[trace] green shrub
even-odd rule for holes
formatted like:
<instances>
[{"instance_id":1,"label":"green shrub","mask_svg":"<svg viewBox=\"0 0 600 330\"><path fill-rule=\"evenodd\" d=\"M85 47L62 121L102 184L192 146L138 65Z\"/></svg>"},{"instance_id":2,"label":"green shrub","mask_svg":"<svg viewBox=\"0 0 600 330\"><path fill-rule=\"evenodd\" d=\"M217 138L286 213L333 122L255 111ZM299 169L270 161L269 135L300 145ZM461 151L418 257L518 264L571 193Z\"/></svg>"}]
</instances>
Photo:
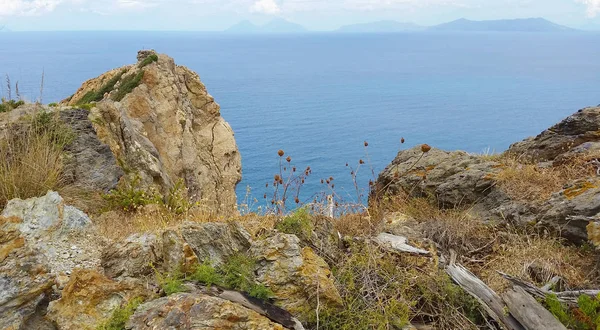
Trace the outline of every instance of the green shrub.
<instances>
[{"instance_id":1,"label":"green shrub","mask_svg":"<svg viewBox=\"0 0 600 330\"><path fill-rule=\"evenodd\" d=\"M97 91L93 90L86 93L77 103L79 106L84 105L100 101L104 98L104 94L109 93L114 90L115 85L118 83L122 76L127 70L123 70L115 75L110 79Z\"/></svg>"},{"instance_id":2,"label":"green shrub","mask_svg":"<svg viewBox=\"0 0 600 330\"><path fill-rule=\"evenodd\" d=\"M126 305L117 309L113 311L111 318L96 328L98 330L125 330L126 323L129 319L134 313L137 308L143 303L143 298L135 298L127 303Z\"/></svg>"},{"instance_id":3,"label":"green shrub","mask_svg":"<svg viewBox=\"0 0 600 330\"><path fill-rule=\"evenodd\" d=\"M183 179L179 179L169 191L166 199L165 206L167 206L169 210L177 214L182 214L188 211L193 205L189 200L187 196L187 189L184 183Z\"/></svg>"},{"instance_id":4,"label":"green shrub","mask_svg":"<svg viewBox=\"0 0 600 330\"><path fill-rule=\"evenodd\" d=\"M252 284L248 292L249 295L253 297L261 300L266 301L273 297L274 295L273 293L269 288L262 284Z\"/></svg>"},{"instance_id":5,"label":"green shrub","mask_svg":"<svg viewBox=\"0 0 600 330\"><path fill-rule=\"evenodd\" d=\"M0 101L0 113L5 112L7 112L13 110L22 105L26 103L25 102L21 100L17 101L13 100L7 100L3 98Z\"/></svg>"},{"instance_id":6,"label":"green shrub","mask_svg":"<svg viewBox=\"0 0 600 330\"><path fill-rule=\"evenodd\" d=\"M154 54L151 54L142 61L138 66L140 68L142 68L154 62L157 62L158 60L158 55Z\"/></svg>"},{"instance_id":7,"label":"green shrub","mask_svg":"<svg viewBox=\"0 0 600 330\"><path fill-rule=\"evenodd\" d=\"M57 107L58 105L58 104L53 102L53 103L48 104L49 107Z\"/></svg>"},{"instance_id":8,"label":"green shrub","mask_svg":"<svg viewBox=\"0 0 600 330\"><path fill-rule=\"evenodd\" d=\"M560 322L570 329L575 330L595 330L600 329L600 295L594 298L586 295L579 296L576 308L570 308L562 304L555 295L548 295L544 301L547 308Z\"/></svg>"},{"instance_id":9,"label":"green shrub","mask_svg":"<svg viewBox=\"0 0 600 330\"><path fill-rule=\"evenodd\" d=\"M210 287L212 285L222 285L221 278L216 269L211 263L210 260L205 260L204 262L196 267L195 271L191 274L190 279L204 284Z\"/></svg>"},{"instance_id":10,"label":"green shrub","mask_svg":"<svg viewBox=\"0 0 600 330\"><path fill-rule=\"evenodd\" d=\"M95 105L94 103L86 103L78 105L79 108L89 111L91 111L92 108L96 106Z\"/></svg>"},{"instance_id":11,"label":"green shrub","mask_svg":"<svg viewBox=\"0 0 600 330\"><path fill-rule=\"evenodd\" d=\"M143 206L151 204L162 204L162 197L157 193L152 191L148 191L142 188L140 184L141 179L138 174L129 182L124 184L117 189L111 191L111 192L102 196L108 202L111 209L121 209L127 212L132 212Z\"/></svg>"},{"instance_id":12,"label":"green shrub","mask_svg":"<svg viewBox=\"0 0 600 330\"><path fill-rule=\"evenodd\" d=\"M120 101L128 94L134 89L139 86L144 74L144 70L140 70L137 74L131 74L127 76L122 79L121 84L116 92L113 97L113 101Z\"/></svg>"},{"instance_id":13,"label":"green shrub","mask_svg":"<svg viewBox=\"0 0 600 330\"><path fill-rule=\"evenodd\" d=\"M302 239L310 239L313 231L313 226L310 213L309 213L308 209L304 207L297 210L293 213L291 215L287 216L276 225L276 229L281 232L288 234L293 234L297 236Z\"/></svg>"},{"instance_id":14,"label":"green shrub","mask_svg":"<svg viewBox=\"0 0 600 330\"><path fill-rule=\"evenodd\" d=\"M166 274L162 274L156 271L157 282L163 291L166 295L170 295L175 293L187 291L183 284L185 276L181 271L176 271L172 273Z\"/></svg>"}]
</instances>

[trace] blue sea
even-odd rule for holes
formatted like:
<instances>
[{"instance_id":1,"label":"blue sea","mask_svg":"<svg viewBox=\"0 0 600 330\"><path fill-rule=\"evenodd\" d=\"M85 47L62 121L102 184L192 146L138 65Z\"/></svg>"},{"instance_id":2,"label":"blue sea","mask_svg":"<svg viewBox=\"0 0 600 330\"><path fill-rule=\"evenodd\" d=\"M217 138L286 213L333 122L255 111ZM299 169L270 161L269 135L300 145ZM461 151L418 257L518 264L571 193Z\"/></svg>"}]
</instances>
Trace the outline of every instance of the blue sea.
<instances>
[{"instance_id":1,"label":"blue sea","mask_svg":"<svg viewBox=\"0 0 600 330\"><path fill-rule=\"evenodd\" d=\"M348 200L357 199L348 164L356 167L361 158L367 162L358 173L361 189L393 159L399 150L423 143L449 150L460 149L475 153L503 151L512 143L538 133L581 108L600 104L600 34L584 33L421 33L366 35L311 34L299 35L245 36L187 32L68 32L26 33L0 33L0 75L8 74L13 83L18 81L21 93L30 99L38 98L42 71L45 75L43 103L56 102L71 95L83 82L110 69L135 62L137 50L151 48L174 57L176 62L195 70L222 108L222 115L233 127L242 156L243 180L238 187L238 200L243 201L248 186L261 205L265 186L278 170L278 150L282 148L298 168L312 167L313 173L303 187L303 200L324 189L319 179L333 177L337 193ZM363 141L369 142L367 156ZM407 141L404 145L399 144L402 137Z\"/></svg>"}]
</instances>

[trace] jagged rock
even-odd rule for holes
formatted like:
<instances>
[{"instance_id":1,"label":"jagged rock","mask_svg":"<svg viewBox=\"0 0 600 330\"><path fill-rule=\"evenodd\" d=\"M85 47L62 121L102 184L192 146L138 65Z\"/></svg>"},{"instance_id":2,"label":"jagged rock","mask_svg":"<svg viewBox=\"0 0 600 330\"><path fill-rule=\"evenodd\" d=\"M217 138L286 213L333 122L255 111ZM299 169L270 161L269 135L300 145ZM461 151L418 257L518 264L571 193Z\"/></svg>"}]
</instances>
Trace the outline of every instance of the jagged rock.
<instances>
[{"instance_id":1,"label":"jagged rock","mask_svg":"<svg viewBox=\"0 0 600 330\"><path fill-rule=\"evenodd\" d=\"M448 206L468 205L480 200L489 194L494 183L493 176L499 164L492 162L485 161L480 158L461 151L449 152L434 148L424 154L419 146L406 150L401 150L391 164L386 167L377 179L375 193L384 194L403 192L418 197L436 197L439 202Z\"/></svg>"},{"instance_id":2,"label":"jagged rock","mask_svg":"<svg viewBox=\"0 0 600 330\"><path fill-rule=\"evenodd\" d=\"M251 236L242 226L237 223L186 223L181 226L181 233L184 240L191 248L200 260L210 259L214 265L219 265L228 259L228 257L234 254L247 251L251 245Z\"/></svg>"},{"instance_id":3,"label":"jagged rock","mask_svg":"<svg viewBox=\"0 0 600 330\"><path fill-rule=\"evenodd\" d=\"M51 292L54 284L54 277L49 274L48 262L43 254L27 246L20 228L23 224L22 219L15 217L6 217L0 216L0 329L23 329L25 324L32 318Z\"/></svg>"},{"instance_id":4,"label":"jagged rock","mask_svg":"<svg viewBox=\"0 0 600 330\"><path fill-rule=\"evenodd\" d=\"M71 277L70 281L64 288L60 299L50 302L47 317L58 325L59 329L68 330L93 329L110 318L115 309L123 306L134 298L149 299L155 295L139 282L132 279L128 279L120 282L113 281L94 271L86 270L76 270Z\"/></svg>"},{"instance_id":5,"label":"jagged rock","mask_svg":"<svg viewBox=\"0 0 600 330\"><path fill-rule=\"evenodd\" d=\"M574 148L587 142L600 142L600 107L589 107L581 110L565 119L534 138L530 138L514 144L509 148L508 152L523 157L537 161L546 161L553 160L558 156L565 153Z\"/></svg>"},{"instance_id":6,"label":"jagged rock","mask_svg":"<svg viewBox=\"0 0 600 330\"><path fill-rule=\"evenodd\" d=\"M91 110L90 117L101 141L107 144L126 171L141 176L141 185L158 188L165 195L178 179L183 179L191 197L195 200L205 202L219 211L234 212L236 204L235 187L241 179L241 158L235 142L233 131L220 115L220 108L201 82L197 74L182 66L175 65L174 60L166 55L158 55L158 60L141 67L142 62L153 52L140 52L138 64L117 69L85 82L72 98L62 102L75 107L86 95L100 91L113 78L118 79L117 83ZM127 93L123 82L137 76L141 79L138 86ZM121 100L119 94L125 94Z\"/></svg>"},{"instance_id":7,"label":"jagged rock","mask_svg":"<svg viewBox=\"0 0 600 330\"><path fill-rule=\"evenodd\" d=\"M275 233L268 237L255 242L250 251L251 255L258 260L257 280L271 289L275 296L276 303L298 317L302 320L307 318L315 309L317 305L317 295L322 308L338 308L343 302L332 280L330 270L326 262L315 254L310 247L301 248L299 239L294 235Z\"/></svg>"},{"instance_id":8,"label":"jagged rock","mask_svg":"<svg viewBox=\"0 0 600 330\"><path fill-rule=\"evenodd\" d=\"M59 112L61 120L71 129L74 134L74 140L64 149L68 156L63 172L69 183L87 190L100 191L107 192L116 187L123 173L109 147L99 140L91 122L88 118L89 111L81 109L67 109Z\"/></svg>"},{"instance_id":9,"label":"jagged rock","mask_svg":"<svg viewBox=\"0 0 600 330\"><path fill-rule=\"evenodd\" d=\"M280 330L285 329L282 325L273 322L253 310L220 298L208 296L200 293L180 293L155 300L140 306L127 324L127 329L133 330L156 329L172 329L193 330L216 329L232 329L243 330L266 329Z\"/></svg>"},{"instance_id":10,"label":"jagged rock","mask_svg":"<svg viewBox=\"0 0 600 330\"><path fill-rule=\"evenodd\" d=\"M154 234L136 234L127 238L124 242L111 245L102 251L101 264L104 270L104 274L110 278L127 277L138 277L153 274L153 265L157 265L162 258L161 243Z\"/></svg>"},{"instance_id":11,"label":"jagged rock","mask_svg":"<svg viewBox=\"0 0 600 330\"><path fill-rule=\"evenodd\" d=\"M192 272L199 263L198 258L188 243L183 240L180 233L174 230L167 230L162 233L162 239L163 263L162 268L167 272L183 271L184 272Z\"/></svg>"},{"instance_id":12,"label":"jagged rock","mask_svg":"<svg viewBox=\"0 0 600 330\"><path fill-rule=\"evenodd\" d=\"M552 228L570 241L579 244L584 243L588 241L588 225L598 219L600 211L600 182L595 178L590 180L582 180L574 182L570 186L558 193L554 194L544 207L545 211L540 218L539 225Z\"/></svg>"},{"instance_id":13,"label":"jagged rock","mask_svg":"<svg viewBox=\"0 0 600 330\"><path fill-rule=\"evenodd\" d=\"M56 275L63 273L69 274L75 267L84 268L97 268L99 264L101 247L104 242L96 234L91 226L91 221L85 213L71 206L65 204L63 199L58 193L50 191L44 196L25 200L15 199L8 202L2 213L4 217L16 217L22 219L19 229L29 247L44 255L52 273Z\"/></svg>"}]
</instances>

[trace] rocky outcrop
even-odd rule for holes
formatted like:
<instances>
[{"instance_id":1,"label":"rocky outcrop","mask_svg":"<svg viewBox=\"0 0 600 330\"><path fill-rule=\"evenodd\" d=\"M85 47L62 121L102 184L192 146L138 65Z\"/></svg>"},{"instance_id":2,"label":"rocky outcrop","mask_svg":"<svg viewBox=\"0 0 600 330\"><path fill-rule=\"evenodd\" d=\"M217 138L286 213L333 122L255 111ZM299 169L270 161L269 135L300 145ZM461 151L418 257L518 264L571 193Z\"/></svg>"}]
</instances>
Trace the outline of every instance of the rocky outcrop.
<instances>
[{"instance_id":1,"label":"rocky outcrop","mask_svg":"<svg viewBox=\"0 0 600 330\"><path fill-rule=\"evenodd\" d=\"M250 235L242 226L237 223L186 223L181 228L181 233L184 240L191 248L197 256L199 260L210 260L213 264L218 265L222 264L229 257L237 253L243 253L249 249L252 241Z\"/></svg>"},{"instance_id":2,"label":"rocky outcrop","mask_svg":"<svg viewBox=\"0 0 600 330\"><path fill-rule=\"evenodd\" d=\"M493 175L499 167L498 163L486 161L480 158L461 151L449 152L434 148L424 153L419 146L406 150L401 150L391 164L386 167L377 180L374 194L390 194L404 193L416 197L436 197L439 202L449 207L468 205L481 200L491 192L494 184Z\"/></svg>"},{"instance_id":3,"label":"rocky outcrop","mask_svg":"<svg viewBox=\"0 0 600 330\"><path fill-rule=\"evenodd\" d=\"M158 264L162 257L162 251L160 251L160 244L156 236L152 234L136 234L126 239L124 242L111 245L102 251L102 267L106 276L111 278L128 277L139 277L152 274L154 265Z\"/></svg>"},{"instance_id":4,"label":"rocky outcrop","mask_svg":"<svg viewBox=\"0 0 600 330\"><path fill-rule=\"evenodd\" d=\"M275 296L276 303L301 319L306 319L316 308L318 300L322 307L334 309L341 306L342 300L333 282L329 268L326 262L314 253L310 247L301 248L299 239L294 235L276 233L264 239L256 241L251 250L251 255L258 260L257 280L271 289Z\"/></svg>"},{"instance_id":5,"label":"rocky outcrop","mask_svg":"<svg viewBox=\"0 0 600 330\"><path fill-rule=\"evenodd\" d=\"M6 217L0 216L0 329L23 329L28 321L32 319L52 292L52 287L55 283L54 277L49 273L48 262L44 255L28 246L25 238L20 228L23 224L22 219L15 217Z\"/></svg>"},{"instance_id":6,"label":"rocky outcrop","mask_svg":"<svg viewBox=\"0 0 600 330\"><path fill-rule=\"evenodd\" d=\"M575 180L556 192L547 200L528 200L513 198L497 185L496 175L506 166L501 160L489 161L487 157L471 155L461 151L447 152L433 148L424 152L420 146L411 149L400 151L390 165L380 174L371 198L380 198L385 195L405 194L415 197L429 197L434 199L443 207L468 207L483 220L506 221L522 225L535 223L539 226L552 229L573 243L580 244L593 239L595 231L593 223L597 221L600 210L600 183L596 177ZM538 168L559 166L578 157L585 162L594 161L594 152L600 151L600 107L592 107L581 110L535 137L512 145L505 156L527 162L539 162Z\"/></svg>"},{"instance_id":7,"label":"rocky outcrop","mask_svg":"<svg viewBox=\"0 0 600 330\"><path fill-rule=\"evenodd\" d=\"M141 283L133 279L129 279L119 282L113 281L94 271L84 270L78 270L73 273L70 280L62 291L60 299L53 301L49 304L47 317L55 323L62 330L94 329L110 318L114 310L123 306L134 299L149 300L155 295Z\"/></svg>"},{"instance_id":8,"label":"rocky outcrop","mask_svg":"<svg viewBox=\"0 0 600 330\"><path fill-rule=\"evenodd\" d=\"M600 107L589 107L581 110L558 123L534 138L530 138L514 144L509 148L508 152L527 159L531 159L537 161L550 161L580 146L585 144L583 150L597 149L600 141Z\"/></svg>"},{"instance_id":9,"label":"rocky outcrop","mask_svg":"<svg viewBox=\"0 0 600 330\"><path fill-rule=\"evenodd\" d=\"M85 102L97 101L89 116L101 141L109 146L122 168L133 176L140 176L142 186L156 188L166 195L177 180L183 180L191 199L204 202L223 212L233 212L236 204L235 187L241 179L241 158L235 142L233 131L221 116L219 106L208 92L196 73L182 66L177 66L172 58L146 51L139 53L137 64L114 70L86 82L65 104L75 106Z\"/></svg>"},{"instance_id":10,"label":"rocky outcrop","mask_svg":"<svg viewBox=\"0 0 600 330\"><path fill-rule=\"evenodd\" d=\"M273 322L256 312L240 305L217 297L213 297L199 293L180 293L155 300L140 306L127 324L127 328L133 330L168 329L196 330L213 329L236 329L243 330L266 329L281 330L286 329L281 325Z\"/></svg>"}]
</instances>

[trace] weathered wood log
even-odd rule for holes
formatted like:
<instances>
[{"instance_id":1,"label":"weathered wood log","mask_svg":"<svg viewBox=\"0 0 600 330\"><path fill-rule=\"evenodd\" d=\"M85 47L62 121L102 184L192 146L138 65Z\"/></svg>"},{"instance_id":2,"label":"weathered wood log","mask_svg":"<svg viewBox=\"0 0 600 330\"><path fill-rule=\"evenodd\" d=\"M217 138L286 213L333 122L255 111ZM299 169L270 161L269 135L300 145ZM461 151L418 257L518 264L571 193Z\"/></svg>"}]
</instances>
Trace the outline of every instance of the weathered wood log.
<instances>
[{"instance_id":1,"label":"weathered wood log","mask_svg":"<svg viewBox=\"0 0 600 330\"><path fill-rule=\"evenodd\" d=\"M544 299L550 294L555 295L560 302L566 304L570 306L576 306L579 296L583 295L587 295L591 297L595 297L600 294L600 290L585 290L569 291L555 292L541 288L539 288L533 284L529 283L517 278L501 272L497 272L502 276L510 282L515 286L521 287L523 289L535 298Z\"/></svg>"},{"instance_id":2,"label":"weathered wood log","mask_svg":"<svg viewBox=\"0 0 600 330\"><path fill-rule=\"evenodd\" d=\"M537 330L541 329L548 330L567 330L567 328L562 324L546 309L534 298L522 288L519 286L514 286L505 293L503 295L503 299L507 306L510 313L528 330Z\"/></svg>"},{"instance_id":3,"label":"weathered wood log","mask_svg":"<svg viewBox=\"0 0 600 330\"><path fill-rule=\"evenodd\" d=\"M468 293L479 301L481 305L492 318L506 329L511 330L526 330L519 321L513 317L510 313L506 313L504 301L497 294L482 281L473 274L466 268L455 262L456 257L453 252L450 263L446 268L446 271L454 281Z\"/></svg>"},{"instance_id":4,"label":"weathered wood log","mask_svg":"<svg viewBox=\"0 0 600 330\"><path fill-rule=\"evenodd\" d=\"M391 248L393 251L421 255L426 256L430 256L431 254L429 251L417 248L407 244L407 238L402 236L398 236L386 233L380 233L374 240L381 245L387 248Z\"/></svg>"}]
</instances>

